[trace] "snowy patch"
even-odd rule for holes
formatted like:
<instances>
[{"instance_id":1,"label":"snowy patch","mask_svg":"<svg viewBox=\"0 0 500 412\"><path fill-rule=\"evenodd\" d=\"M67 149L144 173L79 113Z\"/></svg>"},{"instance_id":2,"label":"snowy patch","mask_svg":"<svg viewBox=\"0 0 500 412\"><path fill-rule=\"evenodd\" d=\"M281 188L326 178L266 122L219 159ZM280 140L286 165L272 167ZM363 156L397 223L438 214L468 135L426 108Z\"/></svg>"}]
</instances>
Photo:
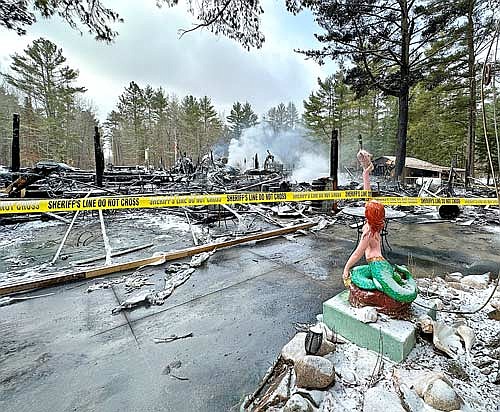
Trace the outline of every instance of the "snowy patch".
<instances>
[{"instance_id":1,"label":"snowy patch","mask_svg":"<svg viewBox=\"0 0 500 412\"><path fill-rule=\"evenodd\" d=\"M451 326L461 323L467 324L472 330L476 338L470 358L464 351L457 354L456 359L452 359L435 348L429 336L419 336L415 347L404 362L396 364L367 349L361 348L349 342L337 345L334 352L326 356L334 365L337 378L334 385L325 392L319 411L356 411L381 410L377 405L381 393L386 395L383 401L389 411L402 410L402 398L412 412L425 412L436 411L419 397L416 383L424 381L432 374L441 373L442 379L451 385L446 395L456 394L463 404L460 411L468 411L497 412L500 398L500 322L487 316L494 309L489 303L481 311L471 314L463 314L438 312L437 321ZM487 289L455 289L452 282L445 282L442 278L426 279L417 280L422 292L418 302L430 307L439 298L446 310L472 312L480 308L493 293L494 285L490 284ZM273 411L284 411L285 402L273 405ZM433 391L433 396L442 394L438 383ZM500 290L496 290L492 303L500 298ZM294 393L299 389L291 386L290 393ZM415 308L415 314L422 312L423 308Z\"/></svg>"}]
</instances>

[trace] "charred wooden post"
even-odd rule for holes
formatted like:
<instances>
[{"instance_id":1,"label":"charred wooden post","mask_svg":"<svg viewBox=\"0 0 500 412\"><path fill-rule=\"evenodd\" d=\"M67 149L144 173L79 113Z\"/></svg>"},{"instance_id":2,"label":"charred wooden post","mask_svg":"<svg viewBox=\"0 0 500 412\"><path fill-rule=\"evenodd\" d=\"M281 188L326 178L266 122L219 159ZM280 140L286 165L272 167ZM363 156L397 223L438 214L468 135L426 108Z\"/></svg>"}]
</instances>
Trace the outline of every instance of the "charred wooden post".
<instances>
[{"instance_id":1,"label":"charred wooden post","mask_svg":"<svg viewBox=\"0 0 500 412\"><path fill-rule=\"evenodd\" d=\"M94 142L95 154L96 178L96 185L101 188L103 185L104 161L104 157L103 152L101 147L100 136L98 126L95 126Z\"/></svg>"},{"instance_id":2,"label":"charred wooden post","mask_svg":"<svg viewBox=\"0 0 500 412\"><path fill-rule=\"evenodd\" d=\"M337 128L332 130L332 135L330 151L330 179L332 180L333 190L337 190L338 186L338 171L339 155L338 151L339 149L338 136L338 132ZM334 212L337 212L337 202L333 202L333 206L332 208Z\"/></svg>"},{"instance_id":3,"label":"charred wooden post","mask_svg":"<svg viewBox=\"0 0 500 412\"><path fill-rule=\"evenodd\" d=\"M332 133L330 152L330 177L334 183L334 190L337 189L338 179L338 151L339 147L338 142L338 130L333 128Z\"/></svg>"},{"instance_id":4,"label":"charred wooden post","mask_svg":"<svg viewBox=\"0 0 500 412\"><path fill-rule=\"evenodd\" d=\"M258 155L256 152L254 160L254 169L258 170L259 168L259 164Z\"/></svg>"},{"instance_id":5,"label":"charred wooden post","mask_svg":"<svg viewBox=\"0 0 500 412\"><path fill-rule=\"evenodd\" d=\"M12 160L11 163L12 181L15 181L18 177L16 173L20 171L20 145L19 141L20 123L20 118L19 114L13 114L13 133L11 155Z\"/></svg>"}]
</instances>

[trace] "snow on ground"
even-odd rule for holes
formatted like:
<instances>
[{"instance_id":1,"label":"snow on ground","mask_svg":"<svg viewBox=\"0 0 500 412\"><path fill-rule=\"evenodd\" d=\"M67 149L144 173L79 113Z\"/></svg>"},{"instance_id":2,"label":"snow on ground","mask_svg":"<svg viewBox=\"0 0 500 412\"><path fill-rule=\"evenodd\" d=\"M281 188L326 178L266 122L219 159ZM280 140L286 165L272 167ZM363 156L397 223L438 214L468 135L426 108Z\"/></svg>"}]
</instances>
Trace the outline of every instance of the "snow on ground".
<instances>
[{"instance_id":1,"label":"snow on ground","mask_svg":"<svg viewBox=\"0 0 500 412\"><path fill-rule=\"evenodd\" d=\"M98 218L90 214L81 214L69 235L58 261L53 265L49 265L68 227L65 223L58 221L36 221L8 226L0 231L0 285L16 281L28 281L45 277L51 273L75 270L71 262L96 257L105 253L103 240ZM125 213L105 215L105 225L107 234L110 240L113 252L153 242L156 247L138 253L143 257L151 255L155 248L159 250L171 249L174 243L184 247L186 242L192 246L191 230L184 217L159 212L153 213L143 212ZM114 263L135 258L138 255L127 255L113 259ZM201 226L193 225L193 230L197 236L201 236ZM96 262L97 266L105 262Z\"/></svg>"},{"instance_id":2,"label":"snow on ground","mask_svg":"<svg viewBox=\"0 0 500 412\"><path fill-rule=\"evenodd\" d=\"M424 403L414 390L419 381L426 382L431 374L442 373L463 401L462 412L497 412L500 407L500 322L489 317L496 307L500 307L500 288L497 288L493 297L483 309L474 314L457 314L438 312L436 320L450 326L457 322L464 322L474 331L475 341L469 358L463 349L456 351L455 360L435 348L432 342L432 335L419 333L416 346L404 362L396 364L386 359L381 360L377 353L367 350L349 342L336 345L335 351L325 356L335 365L336 381L327 391L305 391L295 386L293 377L289 394L304 393L314 394L315 399L321 399L321 403L315 411L327 412L340 411L375 411L368 406L369 391L378 391L376 396L381 396L387 411L433 412L439 411ZM423 292L417 301L430 307L435 303L449 310L474 312L481 307L492 294L495 287L494 281L486 288L472 288L457 282L445 281L442 277L418 279L419 287ZM286 399L267 410L277 411L290 411L285 407ZM420 308L414 312L413 322L427 310ZM402 409L401 397L409 409ZM379 321L383 321L384 316L380 316Z\"/></svg>"},{"instance_id":3,"label":"snow on ground","mask_svg":"<svg viewBox=\"0 0 500 412\"><path fill-rule=\"evenodd\" d=\"M500 321L488 318L488 314L495 309L489 303L483 310L471 315L463 315L438 312L437 321L450 325L462 319L467 325L473 329L476 336L476 342L473 346L470 360L464 352L457 354L457 359L453 360L435 348L428 338L419 337L415 348L400 366L384 360L383 375L380 383L390 390L394 390L393 374L399 375L399 382L409 388L423 375L430 372L442 372L451 382L455 390L471 411L497 412L500 402ZM434 303L436 298L441 300L444 307L458 311L474 311L482 306L492 293L495 285L491 284L487 289L464 288L465 290L456 289L441 278L418 279L419 288L424 289L431 295ZM339 345L338 353L331 354L333 358L342 359L339 364L345 371L348 367L361 371L360 376L364 378L365 386L373 371L377 356L372 352L349 343L345 345ZM330 391L340 402L346 404L356 398L356 406L345 410L361 410L363 394L367 388L353 387L335 384ZM498 287L490 303L500 302L500 290ZM423 410L433 411L429 407Z\"/></svg>"}]
</instances>

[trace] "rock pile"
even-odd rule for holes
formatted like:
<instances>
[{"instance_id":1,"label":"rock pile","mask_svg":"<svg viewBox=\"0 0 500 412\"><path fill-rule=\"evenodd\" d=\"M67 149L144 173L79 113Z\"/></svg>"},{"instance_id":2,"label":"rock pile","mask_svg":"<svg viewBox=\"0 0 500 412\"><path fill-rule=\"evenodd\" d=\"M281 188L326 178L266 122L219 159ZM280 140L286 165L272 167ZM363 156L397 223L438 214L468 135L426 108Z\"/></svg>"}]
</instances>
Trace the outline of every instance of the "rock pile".
<instances>
[{"instance_id":1,"label":"rock pile","mask_svg":"<svg viewBox=\"0 0 500 412\"><path fill-rule=\"evenodd\" d=\"M489 274L463 276L460 272L441 277L418 280L419 286L429 300L420 299L419 303L434 309L423 316L425 310L415 308L414 320L422 334L415 348L404 362L397 365L380 357L377 353L361 348L335 335L320 321L314 330L323 330L323 341L317 354L306 354L306 333L297 333L291 341L282 348L280 359L286 364L286 373L279 374L280 385L269 384L263 395L248 403L241 411L308 412L350 411L377 412L383 411L400 412L470 412L474 411L497 412L500 398L500 322L487 315L500 303L500 288L493 291L497 280ZM447 312L438 312L443 308L473 313L466 316ZM434 346L432 336L437 331L440 345ZM489 302L480 312L473 310L481 307L491 295ZM384 315L379 315L379 322L384 320Z\"/></svg>"}]
</instances>

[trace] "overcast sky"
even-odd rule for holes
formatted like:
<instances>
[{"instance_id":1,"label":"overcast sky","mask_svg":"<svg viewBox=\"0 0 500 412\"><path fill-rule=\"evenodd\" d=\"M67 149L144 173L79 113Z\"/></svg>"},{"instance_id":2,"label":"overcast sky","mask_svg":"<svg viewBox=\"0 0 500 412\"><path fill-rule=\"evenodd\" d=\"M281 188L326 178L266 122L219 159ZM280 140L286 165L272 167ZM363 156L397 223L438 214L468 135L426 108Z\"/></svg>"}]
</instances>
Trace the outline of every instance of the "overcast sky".
<instances>
[{"instance_id":1,"label":"overcast sky","mask_svg":"<svg viewBox=\"0 0 500 412\"><path fill-rule=\"evenodd\" d=\"M303 99L316 87L316 79L330 74L334 68L333 64L322 66L293 51L294 48L310 48L319 45L312 34L318 31L312 16L307 12L294 16L286 12L283 0L263 0L265 12L262 18L262 27L267 40L262 49L246 51L240 44L223 37L217 37L205 30L189 33L179 40L178 29L190 27L194 20L182 7L157 9L154 0L109 0L104 3L120 13L125 22L114 27L120 33L113 45L97 42L87 33L81 35L59 19L43 20L28 28L28 35L20 37L15 32L0 28L0 71L8 70L13 52L20 53L30 42L39 37L45 37L61 47L70 67L80 69L79 83L88 89L85 97L92 102L101 120L115 107L117 100L123 89L132 80L143 86L150 84L154 87L162 86L168 94L174 93L181 97L188 94L198 96L209 95L218 110L228 115L233 102L248 100L259 115L281 102L293 101L301 112Z\"/></svg>"}]
</instances>

